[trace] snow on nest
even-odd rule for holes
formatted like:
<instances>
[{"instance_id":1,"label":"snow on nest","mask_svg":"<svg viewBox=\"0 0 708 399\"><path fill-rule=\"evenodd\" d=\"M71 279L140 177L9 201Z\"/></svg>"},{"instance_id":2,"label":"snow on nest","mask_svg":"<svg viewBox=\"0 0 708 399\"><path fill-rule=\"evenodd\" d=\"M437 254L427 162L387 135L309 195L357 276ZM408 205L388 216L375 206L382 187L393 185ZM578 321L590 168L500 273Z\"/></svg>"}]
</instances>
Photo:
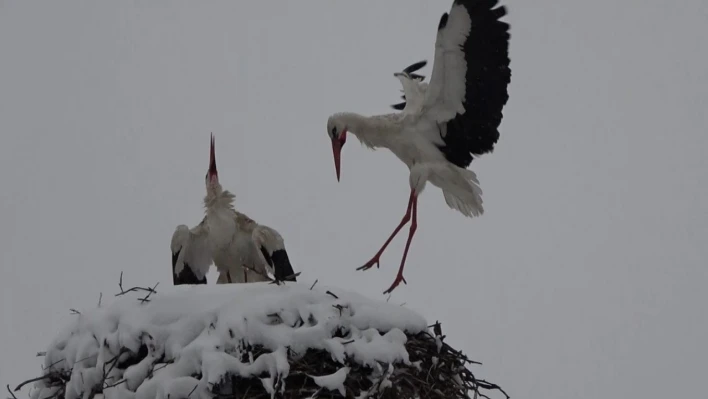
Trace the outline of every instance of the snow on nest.
<instances>
[{"instance_id":1,"label":"snow on nest","mask_svg":"<svg viewBox=\"0 0 708 399\"><path fill-rule=\"evenodd\" d=\"M87 397L94 387L126 381L103 391L106 398L123 398L210 397L209 388L222 381L227 374L251 377L268 374L269 378L260 379L267 391L273 392L273 382L288 376L289 368L288 353L304 353L309 349L325 350L344 367L331 376L317 376L316 383L330 390L340 390L348 369L344 365L345 359L375 368L378 362L411 364L405 346L407 333L414 334L426 330L427 323L422 316L406 308L337 289L315 288L296 283L278 286L266 283L173 287L151 296L149 302L143 303L128 295L120 297L111 305L84 311L57 336L46 353L45 364L49 371L71 371L70 378L66 385L66 399ZM110 367L123 347L134 355L146 347L149 354L137 363L126 368ZM267 352L254 360L240 359L234 353L242 352L244 346L262 345ZM47 386L43 380L36 383L31 398L36 399L50 396L58 388ZM157 359L170 363L160 369L151 370Z\"/></svg>"}]
</instances>

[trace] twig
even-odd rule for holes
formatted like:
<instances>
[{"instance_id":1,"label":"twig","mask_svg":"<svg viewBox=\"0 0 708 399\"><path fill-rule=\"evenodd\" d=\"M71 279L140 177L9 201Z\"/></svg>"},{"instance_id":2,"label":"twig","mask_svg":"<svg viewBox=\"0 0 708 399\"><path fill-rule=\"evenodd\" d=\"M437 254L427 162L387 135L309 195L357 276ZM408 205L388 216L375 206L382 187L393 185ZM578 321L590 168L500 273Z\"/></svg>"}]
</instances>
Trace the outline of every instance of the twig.
<instances>
[{"instance_id":1,"label":"twig","mask_svg":"<svg viewBox=\"0 0 708 399\"><path fill-rule=\"evenodd\" d=\"M63 358L53 363L48 366L43 368L43 370L51 369L52 367L65 360ZM76 363L80 362L81 361L86 359L82 359L82 360L75 362Z\"/></svg>"},{"instance_id":2,"label":"twig","mask_svg":"<svg viewBox=\"0 0 708 399\"><path fill-rule=\"evenodd\" d=\"M341 318L342 314L342 310L345 308L348 308L348 306L343 306L339 304L335 304L337 305L333 305L331 306L339 310L340 316Z\"/></svg>"},{"instance_id":3,"label":"twig","mask_svg":"<svg viewBox=\"0 0 708 399\"><path fill-rule=\"evenodd\" d=\"M330 290L326 291L326 295L327 294L335 298L335 299L339 299L339 297L330 291L328 291Z\"/></svg>"},{"instance_id":4,"label":"twig","mask_svg":"<svg viewBox=\"0 0 708 399\"><path fill-rule=\"evenodd\" d=\"M501 387L496 384L490 383L486 381L482 380L476 380L477 382L478 387L480 387L487 390L497 390L504 394L507 399L511 398L510 397Z\"/></svg>"},{"instance_id":5,"label":"twig","mask_svg":"<svg viewBox=\"0 0 708 399\"><path fill-rule=\"evenodd\" d=\"M148 298L154 293L156 293L156 288L159 284L159 282L154 285L145 297L138 299L144 304L145 302L149 302L149 300Z\"/></svg>"},{"instance_id":6,"label":"twig","mask_svg":"<svg viewBox=\"0 0 708 399\"><path fill-rule=\"evenodd\" d=\"M101 307L102 299L102 291L99 296L98 304L97 308L98 307L100 308Z\"/></svg>"},{"instance_id":7,"label":"twig","mask_svg":"<svg viewBox=\"0 0 708 399\"><path fill-rule=\"evenodd\" d=\"M298 272L291 275L285 277L281 280L277 279L271 279L271 282L268 284L274 284L278 285L283 284L288 281L292 282L296 280L293 280L298 277L303 272ZM270 279L270 276L267 277Z\"/></svg>"},{"instance_id":8,"label":"twig","mask_svg":"<svg viewBox=\"0 0 708 399\"><path fill-rule=\"evenodd\" d=\"M71 314L80 315L82 315L80 314L82 313L77 310L72 308L70 309L69 309L71 313Z\"/></svg>"},{"instance_id":9,"label":"twig","mask_svg":"<svg viewBox=\"0 0 708 399\"><path fill-rule=\"evenodd\" d=\"M190 392L187 397L189 397L187 398L191 397L191 394L197 389L198 385L197 383L195 386Z\"/></svg>"},{"instance_id":10,"label":"twig","mask_svg":"<svg viewBox=\"0 0 708 399\"><path fill-rule=\"evenodd\" d=\"M124 378L113 384L104 386L103 388L104 390L107 389L115 387L127 381L128 380Z\"/></svg>"},{"instance_id":11,"label":"twig","mask_svg":"<svg viewBox=\"0 0 708 399\"><path fill-rule=\"evenodd\" d=\"M9 384L7 384L6 387L8 392L9 392L13 399L17 399L17 398L13 392L11 390Z\"/></svg>"},{"instance_id":12,"label":"twig","mask_svg":"<svg viewBox=\"0 0 708 399\"><path fill-rule=\"evenodd\" d=\"M152 291L153 293L152 288L138 287L133 287L129 289L121 292L115 295L117 298L117 296L121 296L127 294L131 292L139 292L139 291L151 293Z\"/></svg>"},{"instance_id":13,"label":"twig","mask_svg":"<svg viewBox=\"0 0 708 399\"><path fill-rule=\"evenodd\" d=\"M160 367L156 368L153 367L149 373L148 374L148 379L152 378L154 375L154 373L166 367L173 362L171 362L172 361L168 362L162 363Z\"/></svg>"},{"instance_id":14,"label":"twig","mask_svg":"<svg viewBox=\"0 0 708 399\"><path fill-rule=\"evenodd\" d=\"M137 286L126 290L123 287L123 272L121 272L119 280L119 286L120 292L114 296L118 297L127 294L131 292L148 292L144 297L137 299L142 303L149 302L149 297L153 294L157 294L156 288L159 284L159 282L155 284L152 288L138 287ZM100 305L101 299L99 299L99 307Z\"/></svg>"},{"instance_id":15,"label":"twig","mask_svg":"<svg viewBox=\"0 0 708 399\"><path fill-rule=\"evenodd\" d=\"M46 374L39 377L33 378L25 381L18 385L14 390L16 392L29 383L38 381L55 376L59 375L59 373L57 372L51 372Z\"/></svg>"},{"instance_id":16,"label":"twig","mask_svg":"<svg viewBox=\"0 0 708 399\"><path fill-rule=\"evenodd\" d=\"M312 290L318 282L318 279L316 279L314 283L311 285L310 290Z\"/></svg>"}]
</instances>

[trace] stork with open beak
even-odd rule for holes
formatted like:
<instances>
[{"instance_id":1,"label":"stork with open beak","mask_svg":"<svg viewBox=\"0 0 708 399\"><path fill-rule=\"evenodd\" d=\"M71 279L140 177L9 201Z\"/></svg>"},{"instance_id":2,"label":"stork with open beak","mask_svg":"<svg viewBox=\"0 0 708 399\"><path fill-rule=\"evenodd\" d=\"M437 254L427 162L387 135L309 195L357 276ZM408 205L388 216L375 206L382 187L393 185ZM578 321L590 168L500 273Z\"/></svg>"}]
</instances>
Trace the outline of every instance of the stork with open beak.
<instances>
[{"instance_id":1,"label":"stork with open beak","mask_svg":"<svg viewBox=\"0 0 708 399\"><path fill-rule=\"evenodd\" d=\"M335 113L327 120L327 132L332 144L337 179L340 179L341 152L349 132L368 148L387 148L409 167L410 196L404 217L381 248L360 270L365 270L378 265L380 257L391 241L407 222L411 222L409 234L399 269L393 284L384 293L389 293L405 280L403 272L411 241L417 228L417 200L428 181L442 190L447 205L468 217L478 216L483 213L481 190L475 173L467 168L475 157L492 152L499 137L498 128L502 119L502 111L508 99L507 87L511 79L508 51L510 37L508 24L499 20L507 14L504 6L497 7L498 0L454 0L450 12L442 15L438 26L432 75L429 84L422 83L423 77L413 73L424 66L425 62L417 63L394 75L402 84L406 102L392 106L402 112L368 117L349 112Z\"/></svg>"},{"instance_id":2,"label":"stork with open beak","mask_svg":"<svg viewBox=\"0 0 708 399\"><path fill-rule=\"evenodd\" d=\"M197 256L200 261L189 263L192 269L203 270L207 258L206 271L212 261L220 273L217 283L237 283L269 281L268 272L272 273L276 281L297 281L286 250L282 236L275 230L267 226L261 225L233 208L234 194L223 189L219 181L215 157L215 143L213 135L211 139L209 168L205 177L206 191L204 202L206 214L200 225L191 230L190 235L184 234L184 228L178 228L173 236L173 241L183 245L173 245L173 264L176 260L181 266L179 254L175 257L175 250L183 247L187 249L185 256Z\"/></svg>"}]
</instances>

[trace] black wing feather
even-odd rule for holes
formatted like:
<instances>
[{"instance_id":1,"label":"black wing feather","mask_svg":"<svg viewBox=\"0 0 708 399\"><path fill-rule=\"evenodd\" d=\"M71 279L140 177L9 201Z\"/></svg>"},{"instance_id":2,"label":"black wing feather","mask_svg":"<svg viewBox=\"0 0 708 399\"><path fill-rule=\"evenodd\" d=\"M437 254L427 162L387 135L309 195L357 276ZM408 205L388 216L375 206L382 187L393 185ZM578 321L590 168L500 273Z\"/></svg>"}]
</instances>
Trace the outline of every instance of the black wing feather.
<instances>
[{"instance_id":1,"label":"black wing feather","mask_svg":"<svg viewBox=\"0 0 708 399\"><path fill-rule=\"evenodd\" d=\"M417 62L405 68L402 72L409 74L409 75L419 70L425 66L426 64L427 66L427 60L423 60L418 62Z\"/></svg>"},{"instance_id":2,"label":"black wing feather","mask_svg":"<svg viewBox=\"0 0 708 399\"><path fill-rule=\"evenodd\" d=\"M465 107L464 115L457 114L453 119L447 122L447 133L443 139L445 143L440 149L448 161L462 168L468 167L472 161L474 154L482 154L492 152L499 137L498 128L502 119L502 110L509 98L507 88L511 78L510 63L508 52L510 35L508 24L498 20L507 14L504 6L493 9L497 4L497 0L455 0L455 4L464 6L471 20L470 32L462 47L464 52L467 66L465 77L466 88L464 101ZM447 22L447 14L440 20L440 26L444 28Z\"/></svg>"},{"instance_id":3,"label":"black wing feather","mask_svg":"<svg viewBox=\"0 0 708 399\"><path fill-rule=\"evenodd\" d=\"M185 263L182 270L178 275L175 271L178 256L181 251L181 249L174 253L172 255L173 285L200 284L206 284L206 275L202 279L198 279L193 271L189 265L190 264Z\"/></svg>"},{"instance_id":4,"label":"black wing feather","mask_svg":"<svg viewBox=\"0 0 708 399\"><path fill-rule=\"evenodd\" d=\"M261 246L260 250L269 265L273 268L275 274L274 278L278 281L296 281L295 273L289 260L289 258L285 249L276 250L271 254L269 254L265 247Z\"/></svg>"},{"instance_id":5,"label":"black wing feather","mask_svg":"<svg viewBox=\"0 0 708 399\"><path fill-rule=\"evenodd\" d=\"M277 280L292 281L296 281L295 273L291 264L287 253L285 249L281 249L273 252L272 257L274 265L275 276Z\"/></svg>"}]
</instances>

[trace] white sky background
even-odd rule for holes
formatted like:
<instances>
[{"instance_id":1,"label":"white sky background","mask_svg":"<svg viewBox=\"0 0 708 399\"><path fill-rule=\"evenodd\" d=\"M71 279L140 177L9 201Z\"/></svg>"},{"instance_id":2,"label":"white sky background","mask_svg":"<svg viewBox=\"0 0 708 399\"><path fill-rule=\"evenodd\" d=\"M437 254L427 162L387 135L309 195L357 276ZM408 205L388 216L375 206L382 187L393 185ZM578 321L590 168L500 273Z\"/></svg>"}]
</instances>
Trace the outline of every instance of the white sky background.
<instances>
[{"instance_id":1,"label":"white sky background","mask_svg":"<svg viewBox=\"0 0 708 399\"><path fill-rule=\"evenodd\" d=\"M221 183L236 193L238 208L280 231L303 281L315 280L377 297L391 284L402 253L406 229L383 256L381 269L358 273L355 268L370 258L403 216L408 196L407 169L389 151L370 152L352 139L343 151L342 182L337 184L325 122L332 112L386 113L399 98L400 84L391 74L424 57L431 62L437 21L452 1L245 1L241 2L58 2L0 1L0 252L1 276L0 383L14 385L41 372L35 353L46 348L57 328L72 318L68 309L94 307L101 291L110 302L122 270L127 285L171 284L169 240L177 223L196 224L201 218L210 131L215 133ZM442 322L450 342L483 363L478 375L499 383L515 398L652 398L700 396L705 390L708 325L708 246L708 112L708 3L699 0L537 1L506 0L512 31L512 83L496 152L472 163L482 183L486 214L470 220L447 208L439 190L429 185L419 205L419 229L413 243L406 273L409 285L400 287L391 298Z\"/></svg>"}]
</instances>

